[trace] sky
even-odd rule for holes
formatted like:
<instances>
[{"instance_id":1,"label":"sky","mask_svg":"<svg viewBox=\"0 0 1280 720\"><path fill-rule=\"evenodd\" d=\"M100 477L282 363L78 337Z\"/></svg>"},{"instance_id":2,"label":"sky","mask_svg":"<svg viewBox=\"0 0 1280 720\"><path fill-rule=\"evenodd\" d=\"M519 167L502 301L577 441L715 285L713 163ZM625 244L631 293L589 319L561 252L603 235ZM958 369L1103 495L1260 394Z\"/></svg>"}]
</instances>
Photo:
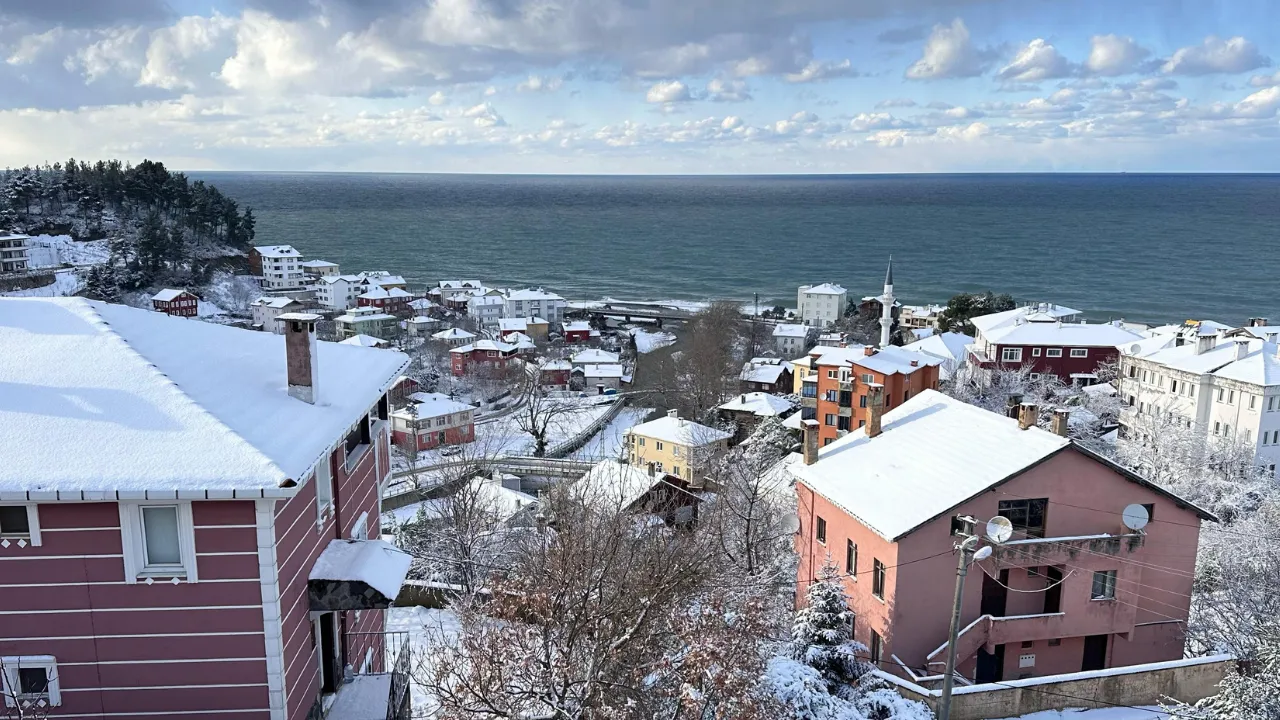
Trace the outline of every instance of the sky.
<instances>
[{"instance_id":1,"label":"sky","mask_svg":"<svg viewBox=\"0 0 1280 720\"><path fill-rule=\"evenodd\" d=\"M1047 171L1280 172L1280 4L1270 0L129 0L0 0L0 165L14 166L77 159L160 160L170 167L193 170L557 173L814 173Z\"/></svg>"}]
</instances>

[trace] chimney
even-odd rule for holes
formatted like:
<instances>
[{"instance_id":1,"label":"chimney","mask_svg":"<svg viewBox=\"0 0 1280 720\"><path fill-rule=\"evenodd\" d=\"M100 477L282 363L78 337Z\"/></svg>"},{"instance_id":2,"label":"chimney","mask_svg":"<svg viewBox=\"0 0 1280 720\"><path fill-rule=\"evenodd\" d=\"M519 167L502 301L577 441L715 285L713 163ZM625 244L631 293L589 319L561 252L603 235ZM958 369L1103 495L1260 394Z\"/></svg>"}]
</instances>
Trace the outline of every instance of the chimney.
<instances>
[{"instance_id":1,"label":"chimney","mask_svg":"<svg viewBox=\"0 0 1280 720\"><path fill-rule=\"evenodd\" d=\"M667 417L672 418L678 418L678 411L675 409L670 409L667 413Z\"/></svg>"},{"instance_id":2,"label":"chimney","mask_svg":"<svg viewBox=\"0 0 1280 720\"><path fill-rule=\"evenodd\" d=\"M651 462L647 464L647 472L650 477L654 477L656 474L656 470L655 463Z\"/></svg>"},{"instance_id":3,"label":"chimney","mask_svg":"<svg viewBox=\"0 0 1280 720\"><path fill-rule=\"evenodd\" d=\"M318 348L314 325L322 318L318 315L309 313L283 313L276 318L284 325L288 394L292 397L311 404L316 404L318 397Z\"/></svg>"},{"instance_id":4,"label":"chimney","mask_svg":"<svg viewBox=\"0 0 1280 720\"><path fill-rule=\"evenodd\" d=\"M910 362L910 366L913 367L918 367L919 365L919 361L917 360L911 360Z\"/></svg>"},{"instance_id":5,"label":"chimney","mask_svg":"<svg viewBox=\"0 0 1280 720\"><path fill-rule=\"evenodd\" d=\"M1007 399L1006 404L1006 413L1007 417L1015 419L1019 418L1019 408L1022 402L1023 395L1019 394L1010 394Z\"/></svg>"},{"instance_id":6,"label":"chimney","mask_svg":"<svg viewBox=\"0 0 1280 720\"><path fill-rule=\"evenodd\" d=\"M869 345L864 347L864 356L872 356L875 352L875 348Z\"/></svg>"},{"instance_id":7,"label":"chimney","mask_svg":"<svg viewBox=\"0 0 1280 720\"><path fill-rule=\"evenodd\" d=\"M1264 327L1268 325L1268 319L1264 317L1254 317L1249 319L1248 324L1249 327Z\"/></svg>"},{"instance_id":8,"label":"chimney","mask_svg":"<svg viewBox=\"0 0 1280 720\"><path fill-rule=\"evenodd\" d=\"M1063 408L1053 409L1051 425L1052 432L1057 435L1064 437L1068 437L1069 425L1069 418L1070 410Z\"/></svg>"},{"instance_id":9,"label":"chimney","mask_svg":"<svg viewBox=\"0 0 1280 720\"><path fill-rule=\"evenodd\" d=\"M1019 407L1018 421L1020 429L1025 430L1036 426L1038 421L1038 406L1033 403L1022 403Z\"/></svg>"},{"instance_id":10,"label":"chimney","mask_svg":"<svg viewBox=\"0 0 1280 720\"><path fill-rule=\"evenodd\" d=\"M883 393L883 385L871 382L868 386L868 418L865 430L867 438L873 438L879 436L882 431Z\"/></svg>"},{"instance_id":11,"label":"chimney","mask_svg":"<svg viewBox=\"0 0 1280 720\"><path fill-rule=\"evenodd\" d=\"M1248 347L1249 343L1247 339L1237 339L1235 342L1235 360L1243 360L1249 351Z\"/></svg>"},{"instance_id":12,"label":"chimney","mask_svg":"<svg viewBox=\"0 0 1280 720\"><path fill-rule=\"evenodd\" d=\"M745 394L741 394L743 395L740 395L740 402L741 404L745 404L747 399Z\"/></svg>"},{"instance_id":13,"label":"chimney","mask_svg":"<svg viewBox=\"0 0 1280 720\"><path fill-rule=\"evenodd\" d=\"M1217 343L1217 334L1208 334L1206 335L1201 335L1197 337L1196 354L1200 355L1215 348Z\"/></svg>"},{"instance_id":14,"label":"chimney","mask_svg":"<svg viewBox=\"0 0 1280 720\"><path fill-rule=\"evenodd\" d=\"M818 440L819 430L819 423L813 419L809 419L801 421L803 440L803 456L805 465L811 465L817 462L819 444Z\"/></svg>"}]
</instances>

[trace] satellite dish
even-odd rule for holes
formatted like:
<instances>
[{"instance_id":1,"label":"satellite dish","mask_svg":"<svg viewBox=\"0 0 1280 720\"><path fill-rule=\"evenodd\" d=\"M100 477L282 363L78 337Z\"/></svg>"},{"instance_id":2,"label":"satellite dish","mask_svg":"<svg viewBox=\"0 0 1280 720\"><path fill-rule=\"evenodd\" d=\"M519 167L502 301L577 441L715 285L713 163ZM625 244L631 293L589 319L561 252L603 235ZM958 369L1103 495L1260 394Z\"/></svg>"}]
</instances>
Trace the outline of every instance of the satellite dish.
<instances>
[{"instance_id":1,"label":"satellite dish","mask_svg":"<svg viewBox=\"0 0 1280 720\"><path fill-rule=\"evenodd\" d=\"M1141 504L1130 504L1124 508L1122 515L1123 524L1128 528L1135 531L1143 529L1148 523L1150 519L1147 509Z\"/></svg>"},{"instance_id":2,"label":"satellite dish","mask_svg":"<svg viewBox=\"0 0 1280 720\"><path fill-rule=\"evenodd\" d=\"M800 530L800 517L792 512L783 516L781 520L781 526L784 532L790 534L797 534Z\"/></svg>"},{"instance_id":3,"label":"satellite dish","mask_svg":"<svg viewBox=\"0 0 1280 720\"><path fill-rule=\"evenodd\" d=\"M992 555L992 546L986 545L976 551L973 557L973 561L979 562L988 558Z\"/></svg>"},{"instance_id":4,"label":"satellite dish","mask_svg":"<svg viewBox=\"0 0 1280 720\"><path fill-rule=\"evenodd\" d=\"M1013 532L1013 524L1008 518L1001 516L995 516L988 520L986 527L986 534L989 539L996 544L1000 544L1009 540Z\"/></svg>"}]
</instances>

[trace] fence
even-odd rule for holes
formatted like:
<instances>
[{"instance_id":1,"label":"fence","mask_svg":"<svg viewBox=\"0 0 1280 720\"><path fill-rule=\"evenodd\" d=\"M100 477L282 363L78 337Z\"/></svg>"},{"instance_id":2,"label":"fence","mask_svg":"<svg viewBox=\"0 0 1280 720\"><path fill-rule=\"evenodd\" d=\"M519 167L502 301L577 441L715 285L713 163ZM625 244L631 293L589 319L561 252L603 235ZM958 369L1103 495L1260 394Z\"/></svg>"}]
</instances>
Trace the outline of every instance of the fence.
<instances>
[{"instance_id":1,"label":"fence","mask_svg":"<svg viewBox=\"0 0 1280 720\"><path fill-rule=\"evenodd\" d=\"M626 403L627 399L618 395L605 414L570 438L549 448L546 453L547 458L561 458L579 449L584 445L598 432L613 421Z\"/></svg>"}]
</instances>

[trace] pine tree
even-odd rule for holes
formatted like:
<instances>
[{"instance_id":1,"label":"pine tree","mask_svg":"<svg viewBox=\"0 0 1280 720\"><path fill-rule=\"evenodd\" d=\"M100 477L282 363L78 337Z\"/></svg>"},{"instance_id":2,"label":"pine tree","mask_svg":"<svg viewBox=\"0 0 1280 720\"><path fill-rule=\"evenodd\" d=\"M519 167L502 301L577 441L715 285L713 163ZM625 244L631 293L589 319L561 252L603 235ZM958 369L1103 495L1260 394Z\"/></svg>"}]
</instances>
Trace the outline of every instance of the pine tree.
<instances>
[{"instance_id":1,"label":"pine tree","mask_svg":"<svg viewBox=\"0 0 1280 720\"><path fill-rule=\"evenodd\" d=\"M852 639L849 632L852 616L839 571L828 558L819 571L817 580L808 587L806 606L797 612L792 630L792 655L796 660L814 668L821 673L832 694L843 694L843 690L874 668L859 656L866 657L866 648Z\"/></svg>"},{"instance_id":2,"label":"pine tree","mask_svg":"<svg viewBox=\"0 0 1280 720\"><path fill-rule=\"evenodd\" d=\"M1208 720L1280 720L1280 619L1271 616L1258 631L1258 646L1254 656L1243 663L1241 670L1232 670L1219 685L1219 694L1198 701L1194 706L1180 705L1167 708L1171 713Z\"/></svg>"}]
</instances>

